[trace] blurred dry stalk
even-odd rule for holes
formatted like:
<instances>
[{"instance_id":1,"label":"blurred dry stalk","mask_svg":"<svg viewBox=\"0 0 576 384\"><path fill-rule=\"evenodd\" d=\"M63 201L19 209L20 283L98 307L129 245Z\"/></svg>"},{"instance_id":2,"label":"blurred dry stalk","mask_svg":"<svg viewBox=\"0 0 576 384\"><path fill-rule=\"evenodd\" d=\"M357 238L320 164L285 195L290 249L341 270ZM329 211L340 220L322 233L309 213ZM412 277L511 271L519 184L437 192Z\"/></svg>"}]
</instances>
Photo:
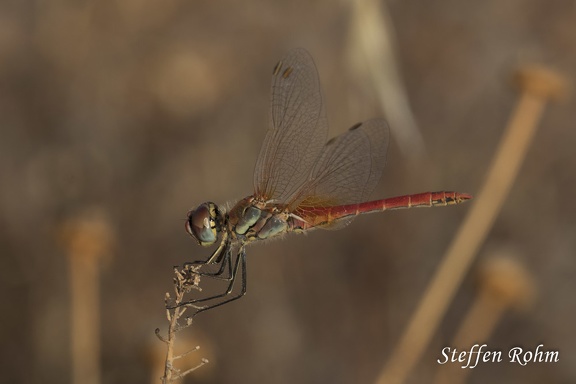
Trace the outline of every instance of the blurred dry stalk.
<instances>
[{"instance_id":1,"label":"blurred dry stalk","mask_svg":"<svg viewBox=\"0 0 576 384\"><path fill-rule=\"evenodd\" d=\"M351 16L348 46L348 53L351 71L367 89L373 89L378 97L383 111L390 125L399 146L402 152L406 158L417 159L425 155L425 145L410 107L406 91L401 79L401 75L397 63L394 45L394 35L391 18L388 13L385 3L378 0L351 0Z\"/></svg>"},{"instance_id":2,"label":"blurred dry stalk","mask_svg":"<svg viewBox=\"0 0 576 384\"><path fill-rule=\"evenodd\" d=\"M198 272L200 265L187 264L181 269L175 266L174 271L175 275L174 280L175 297L173 297L167 292L165 298L166 313L169 325L167 338L161 337L158 327L155 332L157 337L167 345L166 356L164 366L164 374L162 377L162 383L173 383L177 382L185 376L209 362L203 357L198 365L183 372L174 366L174 361L183 358L192 352L196 351L201 347L197 346L181 354L175 355L174 350L174 346L176 338L176 333L192 325L193 317L185 317L185 324L181 325L179 321L186 312L188 308L201 309L192 305L180 306L184 301L184 296L193 290L202 291L199 286L200 278Z\"/></svg>"},{"instance_id":3,"label":"blurred dry stalk","mask_svg":"<svg viewBox=\"0 0 576 384\"><path fill-rule=\"evenodd\" d=\"M152 368L150 369L149 384L158 384L158 379L164 377L166 362L166 351L163 347L163 345L159 345L156 337L147 343L146 354L148 365ZM193 338L190 333L179 333L178 344L176 350L180 350L193 352L200 349L199 344L201 344L204 356L214 354L210 347L210 340L206 340L204 336L201 333L195 332ZM195 371L195 379L201 381L203 377L211 375L207 367L200 371ZM173 377L172 382L175 383L180 382L184 379ZM201 342L197 343L200 338ZM190 357L193 358L192 354Z\"/></svg>"},{"instance_id":4,"label":"blurred dry stalk","mask_svg":"<svg viewBox=\"0 0 576 384\"><path fill-rule=\"evenodd\" d=\"M99 268L103 260L110 255L114 240L114 235L109 222L102 211L95 209L81 214L69 220L62 226L60 234L68 253L70 268L71 316L72 383L95 384L100 383L100 317Z\"/></svg>"},{"instance_id":5,"label":"blurred dry stalk","mask_svg":"<svg viewBox=\"0 0 576 384\"><path fill-rule=\"evenodd\" d=\"M463 223L460 227L444 258L415 311L390 358L379 375L377 382L384 384L403 383L420 358L441 320L472 262L474 256L486 237L512 186L536 129L537 124L549 99L558 99L566 94L567 82L559 75L542 67L528 66L519 70L514 78L521 92L520 99L502 138L483 186Z\"/></svg>"},{"instance_id":6,"label":"blurred dry stalk","mask_svg":"<svg viewBox=\"0 0 576 384\"><path fill-rule=\"evenodd\" d=\"M479 289L478 295L465 317L450 346L464 350L476 343L483 344L490 336L507 309L527 310L534 301L536 288L533 280L520 261L519 254L508 248L502 248L495 252L480 265L478 277ZM471 370L461 368L459 364L447 364L439 367L434 382L439 384L444 383L450 384L464 383Z\"/></svg>"}]
</instances>

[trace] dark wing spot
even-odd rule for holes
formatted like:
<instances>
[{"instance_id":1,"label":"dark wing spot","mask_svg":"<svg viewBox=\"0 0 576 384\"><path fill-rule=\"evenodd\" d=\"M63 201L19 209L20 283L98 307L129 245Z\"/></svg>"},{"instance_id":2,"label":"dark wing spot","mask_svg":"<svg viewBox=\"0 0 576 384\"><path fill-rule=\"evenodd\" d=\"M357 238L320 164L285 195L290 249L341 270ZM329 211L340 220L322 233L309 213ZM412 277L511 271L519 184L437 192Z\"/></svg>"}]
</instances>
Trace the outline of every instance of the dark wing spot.
<instances>
[{"instance_id":1,"label":"dark wing spot","mask_svg":"<svg viewBox=\"0 0 576 384\"><path fill-rule=\"evenodd\" d=\"M282 77L285 79L289 77L293 71L293 67L289 67L283 72Z\"/></svg>"},{"instance_id":2,"label":"dark wing spot","mask_svg":"<svg viewBox=\"0 0 576 384\"><path fill-rule=\"evenodd\" d=\"M281 61L279 61L275 66L273 70L273 76L276 76L280 71L282 67L283 62Z\"/></svg>"},{"instance_id":3,"label":"dark wing spot","mask_svg":"<svg viewBox=\"0 0 576 384\"><path fill-rule=\"evenodd\" d=\"M352 131L358 128L362 125L362 122L359 122L355 124L348 130L351 131Z\"/></svg>"}]
</instances>

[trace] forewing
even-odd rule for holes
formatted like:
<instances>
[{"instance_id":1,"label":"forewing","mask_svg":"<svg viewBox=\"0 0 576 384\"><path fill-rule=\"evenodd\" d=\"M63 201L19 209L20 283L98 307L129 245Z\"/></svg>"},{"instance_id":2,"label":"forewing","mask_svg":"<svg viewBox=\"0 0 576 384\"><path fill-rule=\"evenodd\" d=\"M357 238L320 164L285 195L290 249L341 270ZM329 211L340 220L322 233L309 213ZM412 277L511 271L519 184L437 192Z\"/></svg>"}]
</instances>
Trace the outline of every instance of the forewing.
<instances>
[{"instance_id":1,"label":"forewing","mask_svg":"<svg viewBox=\"0 0 576 384\"><path fill-rule=\"evenodd\" d=\"M265 201L271 200L281 204L289 201L295 196L309 177L311 170L321 151L327 136L327 126L318 74L312 58L306 50L299 48L289 52L274 68L272 81L270 118L269 127L256 164L254 178L255 195Z\"/></svg>"},{"instance_id":2,"label":"forewing","mask_svg":"<svg viewBox=\"0 0 576 384\"><path fill-rule=\"evenodd\" d=\"M389 140L389 131L387 123L382 119L373 119L353 126L350 130L334 138L327 142L311 173L311 178L302 189L300 195L293 202L296 214L305 217L309 208L316 207L353 204L362 202L368 199L380 179L386 160L386 156Z\"/></svg>"}]
</instances>

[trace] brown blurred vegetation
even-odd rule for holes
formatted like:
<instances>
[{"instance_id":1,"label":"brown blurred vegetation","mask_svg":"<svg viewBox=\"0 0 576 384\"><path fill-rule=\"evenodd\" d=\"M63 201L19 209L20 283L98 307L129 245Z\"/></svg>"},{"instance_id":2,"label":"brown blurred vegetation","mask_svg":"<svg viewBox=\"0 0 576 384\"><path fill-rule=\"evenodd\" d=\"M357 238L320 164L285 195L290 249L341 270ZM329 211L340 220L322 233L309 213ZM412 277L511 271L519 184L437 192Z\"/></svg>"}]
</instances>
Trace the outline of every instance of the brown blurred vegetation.
<instances>
[{"instance_id":1,"label":"brown blurred vegetation","mask_svg":"<svg viewBox=\"0 0 576 384\"><path fill-rule=\"evenodd\" d=\"M152 368L146 358L151 348L164 348L152 333L156 327L165 327L164 293L171 288L172 266L209 254L184 233L185 212L203 201L231 202L251 193L253 166L266 129L271 67L290 47L303 46L315 56L324 90L332 134L338 134L357 121L381 115L375 100L356 100L361 94L348 76L346 53L349 7L344 1L145 1L129 0L85 1L5 1L0 2L0 253L2 356L1 383L65 383L70 381L70 299L66 253L58 241L58 230L69 217L94 206L110 218L117 242L111 259L104 262L101 282L102 378L105 383L147 383ZM248 248L248 294L242 300L199 316L187 336L202 347L197 356L211 359L187 382L219 383L371 383L383 365L467 209L466 205L442 209L400 211L363 217L341 232L318 232ZM387 169L374 197L443 189L474 193L479 187L516 99L507 77L518 63L533 62L549 65L574 78L576 63L576 4L572 1L523 0L470 2L409 0L387 2L396 34L397 58L415 117L424 137L428 157L416 164L407 161L393 143L389 150ZM534 274L539 298L530 313L507 314L487 343L491 348L505 350L518 345L533 349L540 343L560 351L560 364L535 364L524 367L505 363L481 366L471 373L470 382L564 383L576 381L576 347L574 331L576 278L576 158L574 154L576 110L570 103L550 106L509 199L490 235L487 245L502 243L519 248L525 267ZM443 326L411 380L425 383L436 369L441 347L449 343L475 292L472 273L446 316Z\"/></svg>"}]
</instances>

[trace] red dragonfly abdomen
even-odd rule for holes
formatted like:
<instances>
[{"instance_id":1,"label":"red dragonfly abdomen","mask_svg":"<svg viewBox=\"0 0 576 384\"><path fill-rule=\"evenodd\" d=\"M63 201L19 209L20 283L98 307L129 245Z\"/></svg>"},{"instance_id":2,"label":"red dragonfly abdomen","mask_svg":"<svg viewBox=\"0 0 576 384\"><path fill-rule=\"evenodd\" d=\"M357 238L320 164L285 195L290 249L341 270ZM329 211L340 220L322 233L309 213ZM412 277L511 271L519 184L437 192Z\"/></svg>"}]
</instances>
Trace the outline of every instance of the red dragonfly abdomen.
<instances>
[{"instance_id":1,"label":"red dragonfly abdomen","mask_svg":"<svg viewBox=\"0 0 576 384\"><path fill-rule=\"evenodd\" d=\"M306 208L302 213L302 221L298 218L294 218L293 223L293 228L304 230L316 227L330 226L337 223L346 218L350 219L361 214L380 212L387 210L403 209L408 208L442 206L453 205L461 203L472 198L469 194L447 191L429 192L395 197L361 203L355 204L336 206L311 208Z\"/></svg>"}]
</instances>

